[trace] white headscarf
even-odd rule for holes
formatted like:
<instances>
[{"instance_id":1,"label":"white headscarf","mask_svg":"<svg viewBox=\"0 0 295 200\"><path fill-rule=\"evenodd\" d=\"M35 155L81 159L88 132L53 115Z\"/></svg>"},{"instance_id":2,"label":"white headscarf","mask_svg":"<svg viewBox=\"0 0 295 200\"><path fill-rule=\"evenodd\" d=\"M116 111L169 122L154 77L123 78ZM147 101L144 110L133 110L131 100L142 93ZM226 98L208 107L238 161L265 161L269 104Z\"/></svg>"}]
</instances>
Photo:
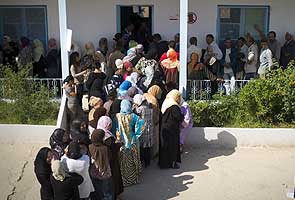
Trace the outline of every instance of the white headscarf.
<instances>
[{"instance_id":1,"label":"white headscarf","mask_svg":"<svg viewBox=\"0 0 295 200\"><path fill-rule=\"evenodd\" d=\"M40 40L36 39L33 42L33 60L36 62L38 62L43 54L44 57L44 49L43 44Z\"/></svg>"},{"instance_id":2,"label":"white headscarf","mask_svg":"<svg viewBox=\"0 0 295 200\"><path fill-rule=\"evenodd\" d=\"M146 97L140 94L136 94L133 98L133 103L139 106L142 105L143 102L146 101Z\"/></svg>"},{"instance_id":3,"label":"white headscarf","mask_svg":"<svg viewBox=\"0 0 295 200\"><path fill-rule=\"evenodd\" d=\"M181 98L181 93L177 90L175 89L171 91L167 94L165 101L163 103L161 110L162 113L164 114L168 108L172 107L174 105L180 106Z\"/></svg>"}]
</instances>

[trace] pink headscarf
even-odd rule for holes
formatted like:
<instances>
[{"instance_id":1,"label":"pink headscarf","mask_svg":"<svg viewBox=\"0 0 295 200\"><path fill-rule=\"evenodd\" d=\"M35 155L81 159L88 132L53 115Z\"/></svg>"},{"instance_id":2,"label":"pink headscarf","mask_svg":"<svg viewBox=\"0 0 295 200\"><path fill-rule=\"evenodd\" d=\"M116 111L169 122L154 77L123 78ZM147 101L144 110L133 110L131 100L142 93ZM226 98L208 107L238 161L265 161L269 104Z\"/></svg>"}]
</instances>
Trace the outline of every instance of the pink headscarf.
<instances>
[{"instance_id":1,"label":"pink headscarf","mask_svg":"<svg viewBox=\"0 0 295 200\"><path fill-rule=\"evenodd\" d=\"M106 140L111 137L114 137L110 130L109 131L109 127L111 127L112 123L112 121L110 117L106 116L103 116L99 118L97 125L97 129L101 129L105 131L105 135L104 140Z\"/></svg>"}]
</instances>

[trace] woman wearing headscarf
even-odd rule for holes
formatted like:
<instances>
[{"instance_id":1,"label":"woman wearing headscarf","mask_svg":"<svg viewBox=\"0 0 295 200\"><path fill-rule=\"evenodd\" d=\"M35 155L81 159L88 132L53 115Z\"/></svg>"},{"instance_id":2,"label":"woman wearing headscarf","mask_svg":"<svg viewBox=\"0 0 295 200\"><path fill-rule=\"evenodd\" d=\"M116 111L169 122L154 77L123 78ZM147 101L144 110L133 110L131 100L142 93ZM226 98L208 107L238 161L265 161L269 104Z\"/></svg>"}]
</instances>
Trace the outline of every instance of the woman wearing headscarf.
<instances>
[{"instance_id":1,"label":"woman wearing headscarf","mask_svg":"<svg viewBox=\"0 0 295 200\"><path fill-rule=\"evenodd\" d=\"M167 52L167 54L168 58L162 61L161 64L161 65L164 70L166 79L166 83L171 82L175 83L177 84L178 82L180 66L180 64L177 58L177 54L175 50L171 49Z\"/></svg>"},{"instance_id":2,"label":"woman wearing headscarf","mask_svg":"<svg viewBox=\"0 0 295 200\"><path fill-rule=\"evenodd\" d=\"M130 87L127 92L127 95L125 96L119 97L123 100L124 99L131 101L129 102L133 102L133 99L136 94L138 94L138 89L135 87Z\"/></svg>"},{"instance_id":3,"label":"woman wearing headscarf","mask_svg":"<svg viewBox=\"0 0 295 200\"><path fill-rule=\"evenodd\" d=\"M43 200L53 200L53 193L52 186L50 182L50 176L52 172L51 167L51 163L53 156L51 151L48 147L44 147L40 149L35 159L34 164L34 171L38 181L39 182L41 186L40 193L40 199Z\"/></svg>"},{"instance_id":4,"label":"woman wearing headscarf","mask_svg":"<svg viewBox=\"0 0 295 200\"><path fill-rule=\"evenodd\" d=\"M64 152L70 141L69 135L68 135L64 129L58 128L59 129L55 129L51 136L49 140L49 143L51 147L53 155L53 158L56 160L60 160L60 159L64 154L66 152Z\"/></svg>"},{"instance_id":5,"label":"woman wearing headscarf","mask_svg":"<svg viewBox=\"0 0 295 200\"><path fill-rule=\"evenodd\" d=\"M181 93L177 90L171 90L167 95L162 107L161 111L163 115L161 122L160 145L159 160L159 164L160 168L171 168L178 169L180 165L176 164L181 162L180 153L180 128L183 121L183 116L180 109L181 97Z\"/></svg>"},{"instance_id":6,"label":"woman wearing headscarf","mask_svg":"<svg viewBox=\"0 0 295 200\"><path fill-rule=\"evenodd\" d=\"M80 64L80 55L76 52L75 52L70 55L70 74L74 79L74 84L76 85L77 89L77 97L79 105L82 106L83 86L84 82L84 77L87 72L87 70L83 70L82 72L82 68Z\"/></svg>"},{"instance_id":7,"label":"woman wearing headscarf","mask_svg":"<svg viewBox=\"0 0 295 200\"><path fill-rule=\"evenodd\" d=\"M21 37L20 41L21 49L19 55L18 63L23 66L24 66L32 62L32 49L30 45L30 40L26 37Z\"/></svg>"},{"instance_id":8,"label":"woman wearing headscarf","mask_svg":"<svg viewBox=\"0 0 295 200\"><path fill-rule=\"evenodd\" d=\"M106 73L107 66L108 62L107 64L107 58L109 55L108 42L107 38L101 38L99 41L98 48L96 52L96 55L101 65L102 69L103 72Z\"/></svg>"},{"instance_id":9,"label":"woman wearing headscarf","mask_svg":"<svg viewBox=\"0 0 295 200\"><path fill-rule=\"evenodd\" d=\"M143 94L142 90L137 86L137 85L139 78L139 74L136 72L132 72L134 73L130 73L132 74L125 79L133 84L132 85L132 86L137 88L139 94Z\"/></svg>"},{"instance_id":10,"label":"woman wearing headscarf","mask_svg":"<svg viewBox=\"0 0 295 200\"><path fill-rule=\"evenodd\" d=\"M54 160L56 161L53 161L51 166L52 170L52 174L50 177L50 179L52 186L55 200L80 200L79 191L78 186L83 183L83 177L79 175L76 173L67 173L66 170L66 166L58 160Z\"/></svg>"},{"instance_id":11,"label":"woman wearing headscarf","mask_svg":"<svg viewBox=\"0 0 295 200\"><path fill-rule=\"evenodd\" d=\"M133 106L134 113L141 117L145 122L145 128L140 138L140 154L141 160L144 164L145 167L148 167L150 164L150 162L152 154L151 150L154 143L154 139L153 132L154 134L153 115L153 108L151 104L149 104L144 96L140 94L138 94L134 96L133 102L134 108Z\"/></svg>"},{"instance_id":12,"label":"woman wearing headscarf","mask_svg":"<svg viewBox=\"0 0 295 200\"><path fill-rule=\"evenodd\" d=\"M96 62L95 69L93 72L91 72L86 82L86 87L88 90L88 96L89 98L92 96L101 98L104 101L106 101L106 95L103 88L104 86L104 82L106 78L106 75L101 70L100 64Z\"/></svg>"},{"instance_id":13,"label":"woman wearing headscarf","mask_svg":"<svg viewBox=\"0 0 295 200\"><path fill-rule=\"evenodd\" d=\"M91 97L89 103L90 107L92 108L89 113L88 115L89 125L88 130L89 128L90 137L94 129L96 129L99 118L105 115L106 115L106 110L103 106L104 103L102 99L98 97Z\"/></svg>"},{"instance_id":14,"label":"woman wearing headscarf","mask_svg":"<svg viewBox=\"0 0 295 200\"><path fill-rule=\"evenodd\" d=\"M119 98L120 96L124 96L127 95L128 90L131 86L132 88L132 83L129 81L124 81L119 87L118 94Z\"/></svg>"},{"instance_id":15,"label":"woman wearing headscarf","mask_svg":"<svg viewBox=\"0 0 295 200\"><path fill-rule=\"evenodd\" d=\"M159 100L161 99L162 91L159 86L155 85L148 90L148 92L144 94L145 98L146 98L147 102L151 104L153 108L153 127L154 125L153 132L153 142L154 140L153 148L152 153L153 151L153 156L155 156L158 154L159 150L159 136L160 126L159 128L160 122L160 109Z\"/></svg>"},{"instance_id":16,"label":"woman wearing headscarf","mask_svg":"<svg viewBox=\"0 0 295 200\"><path fill-rule=\"evenodd\" d=\"M45 69L46 65L45 64L44 49L43 44L40 40L36 39L33 42L33 74L34 78L36 76L40 78L46 77L45 76Z\"/></svg>"},{"instance_id":17,"label":"woman wearing headscarf","mask_svg":"<svg viewBox=\"0 0 295 200\"><path fill-rule=\"evenodd\" d=\"M93 69L95 66L95 50L94 46L92 42L87 42L85 45L85 51L84 55L81 59L81 66L84 70L87 69Z\"/></svg>"},{"instance_id":18,"label":"woman wearing headscarf","mask_svg":"<svg viewBox=\"0 0 295 200\"><path fill-rule=\"evenodd\" d=\"M60 56L58 51L56 39L52 38L48 41L48 49L46 57L46 61L47 71L46 76L49 78L55 78L59 77L61 69L60 66L61 66L60 61Z\"/></svg>"},{"instance_id":19,"label":"woman wearing headscarf","mask_svg":"<svg viewBox=\"0 0 295 200\"><path fill-rule=\"evenodd\" d=\"M193 126L193 122L192 113L189 104L187 102L186 103L182 97L181 99L181 104L180 102L181 108L181 112L184 117L184 119L181 125L180 140L180 152L184 151L183 150L184 144L185 144L185 140L190 130L191 130Z\"/></svg>"},{"instance_id":20,"label":"woman wearing headscarf","mask_svg":"<svg viewBox=\"0 0 295 200\"><path fill-rule=\"evenodd\" d=\"M83 177L83 183L79 185L79 191L80 199L88 199L90 195L94 190L94 188L90 178L89 173L90 159L88 155L82 155L81 152L80 145L76 142L71 142L68 147L68 149L67 153L63 156L62 155L61 162L66 165L67 172L72 173L76 173Z\"/></svg>"},{"instance_id":21,"label":"woman wearing headscarf","mask_svg":"<svg viewBox=\"0 0 295 200\"><path fill-rule=\"evenodd\" d=\"M67 100L67 104L66 106L69 117L69 120L70 122L77 118L82 112L82 110L79 104L79 102L77 96L77 87L74 83L74 78L70 75L66 77L66 78L63 82L63 86Z\"/></svg>"},{"instance_id":22,"label":"woman wearing headscarf","mask_svg":"<svg viewBox=\"0 0 295 200\"><path fill-rule=\"evenodd\" d=\"M144 130L144 120L132 112L132 106L131 102L127 100L123 100L121 103L121 108L120 112L116 116L116 136L117 142L121 142L122 146L120 150L120 165L122 176L124 186L127 186L139 183L139 178L141 171L141 167L139 147L139 138L142 134Z\"/></svg>"},{"instance_id":23,"label":"woman wearing headscarf","mask_svg":"<svg viewBox=\"0 0 295 200\"><path fill-rule=\"evenodd\" d=\"M115 195L115 200L118 195L119 195L124 192L122 177L120 168L119 157L118 157L121 145L119 143L115 143L115 138L111 131L112 127L112 122L111 118L106 116L102 116L99 120L97 125L97 129L101 129L105 131L104 144L108 147L110 158L109 156L111 170Z\"/></svg>"},{"instance_id":24,"label":"woman wearing headscarf","mask_svg":"<svg viewBox=\"0 0 295 200\"><path fill-rule=\"evenodd\" d=\"M94 195L96 199L107 200L113 200L114 198L113 182L110 164L109 159L110 155L109 154L108 148L104 143L105 132L101 129L95 129L92 134L91 137L92 144L89 147L92 160L92 162L90 168L90 173L95 190Z\"/></svg>"},{"instance_id":25,"label":"woman wearing headscarf","mask_svg":"<svg viewBox=\"0 0 295 200\"><path fill-rule=\"evenodd\" d=\"M106 73L109 79L113 76L118 69L117 63L116 65L118 59L121 60L123 59L125 55L122 52L123 48L123 44L121 40L117 41L119 42L116 42L115 48L113 52L112 52L108 58L108 64L107 68ZM122 62L122 67L120 68L123 68L123 64Z\"/></svg>"}]
</instances>

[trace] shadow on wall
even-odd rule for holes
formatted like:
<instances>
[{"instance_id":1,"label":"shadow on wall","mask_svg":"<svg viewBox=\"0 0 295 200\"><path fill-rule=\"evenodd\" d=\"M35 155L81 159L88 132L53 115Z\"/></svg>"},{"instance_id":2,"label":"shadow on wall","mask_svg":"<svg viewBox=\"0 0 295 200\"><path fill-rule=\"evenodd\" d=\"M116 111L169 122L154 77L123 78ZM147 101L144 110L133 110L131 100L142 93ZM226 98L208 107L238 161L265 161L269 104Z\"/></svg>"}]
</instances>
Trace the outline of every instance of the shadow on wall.
<instances>
[{"instance_id":1,"label":"shadow on wall","mask_svg":"<svg viewBox=\"0 0 295 200\"><path fill-rule=\"evenodd\" d=\"M185 149L185 153L182 154L182 159L181 168L177 170L170 169L168 170L160 170L157 165L158 159L155 159L153 165L143 171L142 181L140 184L127 188L126 187L122 197L125 199L136 200L136 199L147 200L153 199L154 200L160 200L173 198L179 196L179 193L189 189L189 185L194 183L194 181L198 178L193 176L190 172L194 172L206 170L209 168L206 164L210 159L222 156L229 156L233 154L237 145L237 141L235 137L227 131L223 131L218 134L216 140L209 141L205 139L205 133L203 128L202 132L195 134L191 133L187 139L187 144ZM198 140L198 143L193 142ZM202 145L199 145L201 141Z\"/></svg>"}]
</instances>

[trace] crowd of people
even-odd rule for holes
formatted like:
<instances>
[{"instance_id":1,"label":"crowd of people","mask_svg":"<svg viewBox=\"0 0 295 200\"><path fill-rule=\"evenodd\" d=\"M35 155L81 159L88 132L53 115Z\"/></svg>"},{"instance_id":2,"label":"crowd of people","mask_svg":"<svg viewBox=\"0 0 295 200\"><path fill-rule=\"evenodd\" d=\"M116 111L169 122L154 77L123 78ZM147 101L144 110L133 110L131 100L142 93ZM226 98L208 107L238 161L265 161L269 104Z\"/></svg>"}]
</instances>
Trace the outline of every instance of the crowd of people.
<instances>
[{"instance_id":1,"label":"crowd of people","mask_svg":"<svg viewBox=\"0 0 295 200\"><path fill-rule=\"evenodd\" d=\"M2 47L0 44L0 66L5 67L10 67L13 71L18 72L19 68L25 66L32 65L29 76L33 77L44 78L61 78L61 65L60 52L57 45L57 41L53 38L48 41L48 47L47 51L45 51L43 42L38 39L34 39L33 41L26 37L21 37L19 42L12 40L9 36L5 35L2 41Z\"/></svg>"},{"instance_id":2,"label":"crowd of people","mask_svg":"<svg viewBox=\"0 0 295 200\"><path fill-rule=\"evenodd\" d=\"M85 50L83 54L79 46L73 41L69 58L69 76L63 81L63 86L67 100L66 106L68 123L67 129L56 129L51 136L49 142L50 148L44 147L38 152L35 162L35 170L36 176L41 186L41 199L56 199L60 200L73 199L119 199L119 195L123 193L125 187L139 183L142 170L150 165L152 159L158 156L158 164L161 169L170 168L178 169L187 134L193 125L191 112L189 106L182 98L181 92L177 91L180 67L179 56L179 33L172 41L163 41L160 34L143 37L139 41L133 32L134 26L130 25L121 33L117 33L114 37L114 50L110 53L108 39L100 38L97 49L91 41L85 44ZM188 49L188 79L199 80L209 79L212 83L223 82L228 94L232 92L231 81L244 79L249 80L256 77L266 78L267 73L272 67L274 59L278 60L282 68L286 68L289 62L295 58L295 42L290 32L285 35L286 43L281 47L277 40L275 32L270 32L266 38L258 27L254 27L261 34L260 49L251 34L239 38L236 44L229 38L225 39L222 49L214 40L214 36L210 34L206 35L207 48L203 51L198 45L197 37L191 37ZM29 40L22 39L20 51L16 54L12 49L18 49L16 44L11 42L9 37L4 37L2 62L12 62L16 56L15 61L25 64L31 61L45 63L44 72L50 73L50 64L59 66L59 56L55 39L50 39L49 44L49 51L45 54L40 41L34 40L34 47L33 52L29 47ZM23 55L32 55L31 59Z\"/></svg>"},{"instance_id":3,"label":"crowd of people","mask_svg":"<svg viewBox=\"0 0 295 200\"><path fill-rule=\"evenodd\" d=\"M175 50L175 42L169 42L170 47L158 58L158 46L144 54L144 46L131 39L124 54L125 36L117 40L114 52L108 55L107 39L102 38L99 43L99 49L95 50L93 43L85 44L86 53L82 57L73 43L73 50L70 54L69 76L63 81L63 86L67 100L66 106L68 122L68 128L64 129L56 129L52 134L49 140L50 148L44 147L39 151L35 160L35 174L41 186L41 199L56 199L60 200L71 199L119 199L125 187L139 183L143 169L150 166L153 159L158 157L158 164L161 169L171 168L176 169L180 168L181 157L186 137L193 125L192 116L189 106L183 99L181 94L177 89L178 76L174 76L179 68L178 54ZM161 59L163 64L158 65L158 59ZM168 71L175 68L176 71Z\"/></svg>"}]
</instances>

